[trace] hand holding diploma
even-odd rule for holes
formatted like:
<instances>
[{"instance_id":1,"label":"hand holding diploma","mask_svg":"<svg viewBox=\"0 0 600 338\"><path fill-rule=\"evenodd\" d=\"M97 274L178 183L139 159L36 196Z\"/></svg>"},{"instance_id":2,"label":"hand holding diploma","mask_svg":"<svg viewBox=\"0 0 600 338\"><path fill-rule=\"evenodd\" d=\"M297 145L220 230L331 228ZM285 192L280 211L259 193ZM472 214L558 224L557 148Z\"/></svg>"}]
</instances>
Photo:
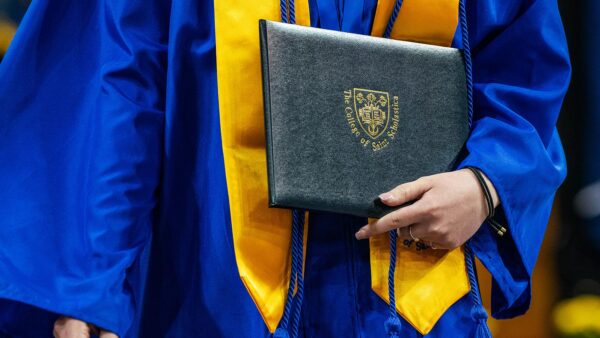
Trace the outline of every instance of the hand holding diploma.
<instances>
[{"instance_id":1,"label":"hand holding diploma","mask_svg":"<svg viewBox=\"0 0 600 338\"><path fill-rule=\"evenodd\" d=\"M357 239L363 239L396 229L401 237L407 239L420 240L435 248L444 249L453 249L463 244L474 235L488 215L488 209L484 195L476 178L467 168L456 171L427 176L411 182L400 185L390 191L380 195L381 202L389 206L398 206L414 200L414 203L388 214L381 218L361 228L356 234ZM495 208L499 205L499 198L492 184L484 175L487 184L490 189Z\"/></svg>"}]
</instances>

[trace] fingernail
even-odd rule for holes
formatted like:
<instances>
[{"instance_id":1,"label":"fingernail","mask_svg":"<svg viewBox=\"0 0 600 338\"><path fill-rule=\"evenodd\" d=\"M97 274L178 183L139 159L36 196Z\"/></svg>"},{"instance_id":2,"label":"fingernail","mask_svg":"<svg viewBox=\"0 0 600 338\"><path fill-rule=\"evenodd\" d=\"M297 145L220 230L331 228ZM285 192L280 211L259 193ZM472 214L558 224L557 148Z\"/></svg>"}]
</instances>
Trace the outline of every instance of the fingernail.
<instances>
[{"instance_id":1,"label":"fingernail","mask_svg":"<svg viewBox=\"0 0 600 338\"><path fill-rule=\"evenodd\" d=\"M382 193L384 194L380 194L379 197L382 201L387 201L393 199L393 195L390 193Z\"/></svg>"},{"instance_id":2,"label":"fingernail","mask_svg":"<svg viewBox=\"0 0 600 338\"><path fill-rule=\"evenodd\" d=\"M365 238L365 231L361 229L360 231L359 229L359 231L355 233L355 236L357 240L361 240Z\"/></svg>"}]
</instances>

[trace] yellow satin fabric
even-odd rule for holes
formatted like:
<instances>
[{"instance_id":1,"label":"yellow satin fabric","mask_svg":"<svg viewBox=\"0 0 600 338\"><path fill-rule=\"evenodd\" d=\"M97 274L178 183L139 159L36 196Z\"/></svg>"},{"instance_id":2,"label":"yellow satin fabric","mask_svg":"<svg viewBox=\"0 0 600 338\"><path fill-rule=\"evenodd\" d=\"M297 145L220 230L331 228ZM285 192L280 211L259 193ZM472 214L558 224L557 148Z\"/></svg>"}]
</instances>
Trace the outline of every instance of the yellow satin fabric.
<instances>
[{"instance_id":1,"label":"yellow satin fabric","mask_svg":"<svg viewBox=\"0 0 600 338\"><path fill-rule=\"evenodd\" d=\"M463 248L458 248L451 251L429 249L424 251L416 251L414 243L410 249L398 242L397 253L395 283L396 307L401 316L407 320L421 334L426 335L448 308L468 292L470 288L467 276ZM370 257L372 289L389 304L388 289L389 243L389 234L375 237L370 240Z\"/></svg>"},{"instance_id":2,"label":"yellow satin fabric","mask_svg":"<svg viewBox=\"0 0 600 338\"><path fill-rule=\"evenodd\" d=\"M231 217L234 249L240 276L271 332L275 330L283 312L290 274L291 213L287 210L268 208L268 196L263 111L258 24L259 18L280 21L280 1L218 0L215 5L216 53L221 132ZM308 0L296 1L296 18L299 25L310 25Z\"/></svg>"},{"instance_id":3,"label":"yellow satin fabric","mask_svg":"<svg viewBox=\"0 0 600 338\"><path fill-rule=\"evenodd\" d=\"M240 277L248 291L270 331L274 332L283 312L290 274L291 215L289 211L268 208L268 198L259 43L258 36L258 19L280 20L280 1L215 0L216 53L221 133L232 224L233 244ZM428 332L442 313L468 290L468 283L464 286L465 277L463 252L458 249L447 254L440 252L412 253L399 246L398 272L396 279L399 312L422 333ZM450 45L457 20L457 0L405 0L392 34L392 38ZM387 298L387 270L389 259L387 235L370 240L373 290L383 298ZM381 35L393 6L393 0L382 0L378 5L372 35ZM297 24L310 25L308 0L296 1ZM436 284L445 286L445 291L434 290ZM449 282L460 287L449 286Z\"/></svg>"},{"instance_id":4,"label":"yellow satin fabric","mask_svg":"<svg viewBox=\"0 0 600 338\"><path fill-rule=\"evenodd\" d=\"M433 250L416 251L414 243L411 248L406 248L399 239L397 246L397 253L395 283L396 307L399 313L418 331L424 335L428 333L447 309L470 290L464 259L464 251L460 248L451 251ZM451 45L458 23L458 0L404 0L390 38L446 46ZM372 289L389 304L388 292L389 235L385 234L370 239L370 257ZM378 36L383 35L396 0L379 0L371 35Z\"/></svg>"}]
</instances>

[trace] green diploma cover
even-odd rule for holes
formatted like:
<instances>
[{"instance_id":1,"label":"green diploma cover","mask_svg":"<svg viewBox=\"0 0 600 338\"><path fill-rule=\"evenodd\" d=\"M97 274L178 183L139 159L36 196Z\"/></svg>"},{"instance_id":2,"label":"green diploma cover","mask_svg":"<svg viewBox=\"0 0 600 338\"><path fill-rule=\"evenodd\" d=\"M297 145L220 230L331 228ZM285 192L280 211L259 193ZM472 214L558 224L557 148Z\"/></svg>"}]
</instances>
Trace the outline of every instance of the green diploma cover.
<instances>
[{"instance_id":1,"label":"green diploma cover","mask_svg":"<svg viewBox=\"0 0 600 338\"><path fill-rule=\"evenodd\" d=\"M401 184L424 176L451 170L465 143L469 131L465 73L462 53L457 49L393 40L260 20L260 34L270 206L318 210L372 217L379 217L392 210L379 202L377 196Z\"/></svg>"}]
</instances>

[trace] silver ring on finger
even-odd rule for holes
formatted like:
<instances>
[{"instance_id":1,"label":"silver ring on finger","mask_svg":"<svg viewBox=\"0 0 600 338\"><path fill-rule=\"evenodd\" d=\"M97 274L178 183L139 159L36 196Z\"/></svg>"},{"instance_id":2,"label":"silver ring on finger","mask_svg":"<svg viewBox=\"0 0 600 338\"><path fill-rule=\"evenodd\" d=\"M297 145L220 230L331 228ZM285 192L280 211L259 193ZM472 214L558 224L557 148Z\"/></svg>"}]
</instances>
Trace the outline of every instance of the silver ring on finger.
<instances>
[{"instance_id":1,"label":"silver ring on finger","mask_svg":"<svg viewBox=\"0 0 600 338\"><path fill-rule=\"evenodd\" d=\"M412 226L409 226L408 229L409 234L413 241L414 240L415 242L419 242L420 240L419 238L415 237L412 233Z\"/></svg>"}]
</instances>

